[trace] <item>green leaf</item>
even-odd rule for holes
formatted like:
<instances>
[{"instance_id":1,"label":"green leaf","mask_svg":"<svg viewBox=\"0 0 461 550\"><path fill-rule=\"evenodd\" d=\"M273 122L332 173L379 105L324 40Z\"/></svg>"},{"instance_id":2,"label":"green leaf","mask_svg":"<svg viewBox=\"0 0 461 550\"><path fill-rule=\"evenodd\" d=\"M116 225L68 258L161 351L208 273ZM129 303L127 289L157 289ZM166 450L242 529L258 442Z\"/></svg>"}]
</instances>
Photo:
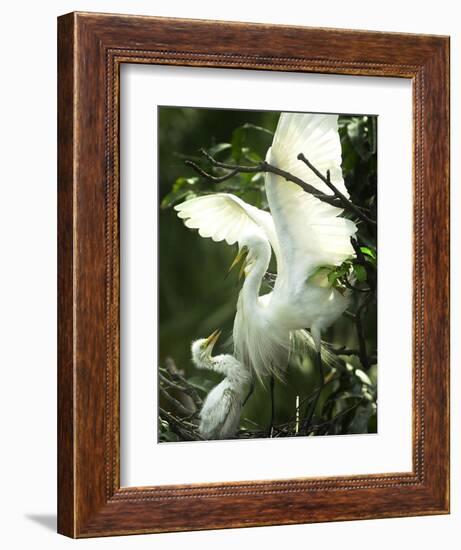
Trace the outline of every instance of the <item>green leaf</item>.
<instances>
[{"instance_id":1,"label":"green leaf","mask_svg":"<svg viewBox=\"0 0 461 550\"><path fill-rule=\"evenodd\" d=\"M159 427L161 432L169 431L170 430L169 423L165 420L160 417L159 418Z\"/></svg>"},{"instance_id":2,"label":"green leaf","mask_svg":"<svg viewBox=\"0 0 461 550\"><path fill-rule=\"evenodd\" d=\"M376 269L377 267L377 260L372 258L368 256L365 256L365 258L369 263L370 264Z\"/></svg>"},{"instance_id":3,"label":"green leaf","mask_svg":"<svg viewBox=\"0 0 461 550\"><path fill-rule=\"evenodd\" d=\"M235 162L240 162L242 156L248 157L258 163L262 158L254 152L245 147L245 139L247 131L250 130L264 133L272 137L274 134L270 130L250 123L245 123L245 124L235 129L232 135L231 145L232 147L232 157ZM250 155L257 155L252 159Z\"/></svg>"},{"instance_id":4,"label":"green leaf","mask_svg":"<svg viewBox=\"0 0 461 550\"><path fill-rule=\"evenodd\" d=\"M372 382L367 374L362 370L357 368L354 372L355 376L364 384L371 386L373 385Z\"/></svg>"},{"instance_id":5,"label":"green leaf","mask_svg":"<svg viewBox=\"0 0 461 550\"><path fill-rule=\"evenodd\" d=\"M197 194L193 190L199 180L199 177L178 177L173 185L171 192L166 195L163 199L161 203L161 208L164 209L169 207L183 199L187 198L191 198Z\"/></svg>"},{"instance_id":6,"label":"green leaf","mask_svg":"<svg viewBox=\"0 0 461 550\"><path fill-rule=\"evenodd\" d=\"M326 271L330 272L331 271L334 269L334 266L320 266L316 268L309 277L308 280L310 280L318 275L322 273L322 274Z\"/></svg>"},{"instance_id":7,"label":"green leaf","mask_svg":"<svg viewBox=\"0 0 461 550\"><path fill-rule=\"evenodd\" d=\"M342 277L348 274L350 269L350 264L344 263L342 265L337 268L336 272L338 276L338 277Z\"/></svg>"},{"instance_id":8,"label":"green leaf","mask_svg":"<svg viewBox=\"0 0 461 550\"><path fill-rule=\"evenodd\" d=\"M244 135L245 131L243 127L239 127L232 133L232 157L235 162L239 162L241 158L242 154L242 150L244 145Z\"/></svg>"},{"instance_id":9,"label":"green leaf","mask_svg":"<svg viewBox=\"0 0 461 550\"><path fill-rule=\"evenodd\" d=\"M195 185L199 181L199 177L195 176L194 177L190 177L188 178L184 177L180 177L174 182L172 190L174 191L178 191L182 189L186 186L191 186Z\"/></svg>"},{"instance_id":10,"label":"green leaf","mask_svg":"<svg viewBox=\"0 0 461 550\"><path fill-rule=\"evenodd\" d=\"M232 145L229 143L218 143L208 149L208 153L213 157L217 155L223 151L228 150L232 148Z\"/></svg>"},{"instance_id":11,"label":"green leaf","mask_svg":"<svg viewBox=\"0 0 461 550\"><path fill-rule=\"evenodd\" d=\"M375 259L377 258L376 251L368 247L363 246L359 248L363 254Z\"/></svg>"},{"instance_id":12,"label":"green leaf","mask_svg":"<svg viewBox=\"0 0 461 550\"><path fill-rule=\"evenodd\" d=\"M358 406L353 412L353 416L348 426L348 433L355 434L353 433L360 434L367 433L370 419L375 413L375 409L371 403L369 403L362 405Z\"/></svg>"},{"instance_id":13,"label":"green leaf","mask_svg":"<svg viewBox=\"0 0 461 550\"><path fill-rule=\"evenodd\" d=\"M189 198L193 198L197 195L189 190L185 190L178 193L171 192L164 197L160 205L163 210L170 207L184 199Z\"/></svg>"},{"instance_id":14,"label":"green leaf","mask_svg":"<svg viewBox=\"0 0 461 550\"><path fill-rule=\"evenodd\" d=\"M245 159L249 160L250 162L257 163L261 162L262 160L261 156L256 152L245 147L242 151L243 151Z\"/></svg>"},{"instance_id":15,"label":"green leaf","mask_svg":"<svg viewBox=\"0 0 461 550\"><path fill-rule=\"evenodd\" d=\"M360 247L360 249L364 255L365 259L375 268L377 267L377 255L375 250L371 248L363 246L364 247Z\"/></svg>"},{"instance_id":16,"label":"green leaf","mask_svg":"<svg viewBox=\"0 0 461 550\"><path fill-rule=\"evenodd\" d=\"M177 434L173 432L164 432L160 434L159 438L161 441L172 442L178 442L179 440L179 438Z\"/></svg>"},{"instance_id":17,"label":"green leaf","mask_svg":"<svg viewBox=\"0 0 461 550\"><path fill-rule=\"evenodd\" d=\"M332 272L328 273L328 281L332 287L333 286L334 286L339 276L336 272L337 271L330 271Z\"/></svg>"},{"instance_id":18,"label":"green leaf","mask_svg":"<svg viewBox=\"0 0 461 550\"><path fill-rule=\"evenodd\" d=\"M320 266L314 270L307 280L309 282L320 287L326 287L331 286L329 277L330 273L334 271L334 266Z\"/></svg>"},{"instance_id":19,"label":"green leaf","mask_svg":"<svg viewBox=\"0 0 461 550\"><path fill-rule=\"evenodd\" d=\"M272 137L274 136L274 133L271 131L263 127L250 123L245 123L242 127L242 128L247 129L249 129L265 133Z\"/></svg>"},{"instance_id":20,"label":"green leaf","mask_svg":"<svg viewBox=\"0 0 461 550\"><path fill-rule=\"evenodd\" d=\"M260 183L264 183L264 174L262 173L257 173L251 176L251 183L255 184Z\"/></svg>"},{"instance_id":21,"label":"green leaf","mask_svg":"<svg viewBox=\"0 0 461 550\"><path fill-rule=\"evenodd\" d=\"M363 266L358 264L354 264L353 266L354 272L356 277L359 282L365 282L367 278L367 274L366 270Z\"/></svg>"}]
</instances>

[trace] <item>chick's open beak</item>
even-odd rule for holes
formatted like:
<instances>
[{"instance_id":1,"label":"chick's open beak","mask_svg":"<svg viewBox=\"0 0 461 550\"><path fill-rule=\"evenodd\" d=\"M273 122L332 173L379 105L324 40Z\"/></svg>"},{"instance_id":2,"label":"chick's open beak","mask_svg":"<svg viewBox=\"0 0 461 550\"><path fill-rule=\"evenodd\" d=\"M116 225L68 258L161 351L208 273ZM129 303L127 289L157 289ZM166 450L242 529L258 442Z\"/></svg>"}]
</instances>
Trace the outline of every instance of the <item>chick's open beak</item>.
<instances>
[{"instance_id":1,"label":"chick's open beak","mask_svg":"<svg viewBox=\"0 0 461 550\"><path fill-rule=\"evenodd\" d=\"M228 271L227 276L232 271L234 267L240 263L242 260L242 264L239 273L239 280L244 275L245 271L244 272L246 265L246 257L248 253L248 248L247 246L243 246L239 251L235 258L234 259Z\"/></svg>"},{"instance_id":2,"label":"chick's open beak","mask_svg":"<svg viewBox=\"0 0 461 550\"><path fill-rule=\"evenodd\" d=\"M211 351L216 343L220 336L222 331L220 330L216 330L206 339L205 344L206 348L210 348L210 352Z\"/></svg>"}]
</instances>

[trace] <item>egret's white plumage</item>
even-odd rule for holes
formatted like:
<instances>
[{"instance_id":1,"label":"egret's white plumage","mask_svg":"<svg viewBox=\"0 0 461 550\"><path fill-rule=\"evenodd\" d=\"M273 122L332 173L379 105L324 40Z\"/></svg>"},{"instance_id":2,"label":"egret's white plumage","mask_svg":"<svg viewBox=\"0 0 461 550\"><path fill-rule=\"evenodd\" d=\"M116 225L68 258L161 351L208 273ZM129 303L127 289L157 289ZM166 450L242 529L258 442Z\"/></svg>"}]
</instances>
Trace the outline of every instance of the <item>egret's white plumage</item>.
<instances>
[{"instance_id":1,"label":"egret's white plumage","mask_svg":"<svg viewBox=\"0 0 461 550\"><path fill-rule=\"evenodd\" d=\"M222 355L212 356L212 351L215 343L219 337L220 332L215 331L210 337L193 342L191 347L192 359L197 368L211 370L225 376L223 380L208 393L199 415L200 419L199 432L204 439L224 439L233 437L238 429L239 425L242 406L248 394L248 389L251 383L252 377L250 371L246 368L232 355Z\"/></svg>"},{"instance_id":2,"label":"egret's white plumage","mask_svg":"<svg viewBox=\"0 0 461 550\"><path fill-rule=\"evenodd\" d=\"M344 183L341 166L341 145L338 133L338 115L305 114L299 113L282 113L277 126L271 149L273 164L298 177L315 188L329 195L333 194L330 188L323 182L302 162L297 159L298 153L303 153L320 172L325 175L329 169L331 181L347 198L349 195Z\"/></svg>"},{"instance_id":3,"label":"egret's white plumage","mask_svg":"<svg viewBox=\"0 0 461 550\"><path fill-rule=\"evenodd\" d=\"M324 202L306 192L299 186L271 173L266 173L265 186L270 213L260 210L231 194L218 193L189 200L175 207L187 227L198 229L201 236L233 244L237 242L240 250L247 253L245 268L246 279L239 296L233 332L234 354L239 361L253 369L259 377L284 369L287 363L289 351L295 339L309 341L303 329L310 329L318 350L321 331L331 325L346 309L349 299L317 277L310 278L320 266L334 266L355 255L350 239L356 232L356 223L342 217L342 210ZM297 176L324 193L331 194L331 190L296 157L302 152L319 171L325 174L329 169L332 183L348 197L341 170L341 148L336 115L323 115L292 113L281 113L273 141L266 157L269 163ZM272 293L260 296L261 280L268 268L272 246L277 262L277 277Z\"/></svg>"}]
</instances>

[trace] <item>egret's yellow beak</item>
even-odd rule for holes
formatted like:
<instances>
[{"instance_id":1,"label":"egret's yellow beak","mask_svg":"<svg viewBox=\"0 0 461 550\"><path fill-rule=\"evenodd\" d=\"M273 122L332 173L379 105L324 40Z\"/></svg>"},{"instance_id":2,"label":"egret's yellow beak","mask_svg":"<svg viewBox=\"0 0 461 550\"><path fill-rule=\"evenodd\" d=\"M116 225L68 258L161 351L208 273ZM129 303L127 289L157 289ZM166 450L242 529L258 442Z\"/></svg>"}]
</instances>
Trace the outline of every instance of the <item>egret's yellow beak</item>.
<instances>
[{"instance_id":1,"label":"egret's yellow beak","mask_svg":"<svg viewBox=\"0 0 461 550\"><path fill-rule=\"evenodd\" d=\"M239 275L239 281L245 273L246 261L246 257L248 253L248 248L247 246L243 246L234 259L230 267L226 276L232 271L235 266L239 264L240 261L244 260L240 268Z\"/></svg>"},{"instance_id":2,"label":"egret's yellow beak","mask_svg":"<svg viewBox=\"0 0 461 550\"><path fill-rule=\"evenodd\" d=\"M222 331L220 330L215 330L205 341L205 347L210 349L211 352L213 348L220 336Z\"/></svg>"}]
</instances>

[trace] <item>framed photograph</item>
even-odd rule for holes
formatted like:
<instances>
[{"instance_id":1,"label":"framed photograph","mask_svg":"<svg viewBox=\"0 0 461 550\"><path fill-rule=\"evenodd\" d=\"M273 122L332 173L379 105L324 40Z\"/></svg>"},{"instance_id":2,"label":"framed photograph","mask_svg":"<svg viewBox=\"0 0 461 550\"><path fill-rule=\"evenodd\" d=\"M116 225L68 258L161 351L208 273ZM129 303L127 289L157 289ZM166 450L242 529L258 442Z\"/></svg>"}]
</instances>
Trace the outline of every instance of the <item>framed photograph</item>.
<instances>
[{"instance_id":1,"label":"framed photograph","mask_svg":"<svg viewBox=\"0 0 461 550\"><path fill-rule=\"evenodd\" d=\"M71 13L58 19L58 231L59 235L58 434L58 531L70 538L449 513L449 37L83 13Z\"/></svg>"}]
</instances>

